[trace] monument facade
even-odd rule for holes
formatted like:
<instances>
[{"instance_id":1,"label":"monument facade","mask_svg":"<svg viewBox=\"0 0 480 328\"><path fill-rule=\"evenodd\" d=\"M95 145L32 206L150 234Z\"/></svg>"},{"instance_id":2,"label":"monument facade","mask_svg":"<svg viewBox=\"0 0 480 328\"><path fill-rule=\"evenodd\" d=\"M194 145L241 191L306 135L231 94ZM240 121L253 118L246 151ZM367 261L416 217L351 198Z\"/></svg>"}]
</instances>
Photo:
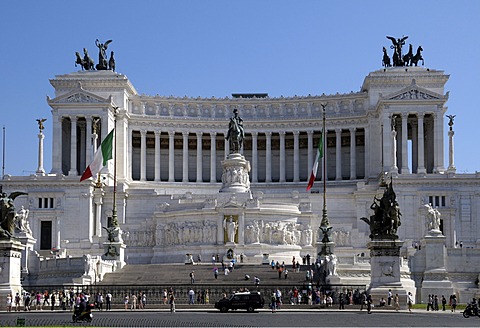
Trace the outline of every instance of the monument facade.
<instances>
[{"instance_id":1,"label":"monument facade","mask_svg":"<svg viewBox=\"0 0 480 328\"><path fill-rule=\"evenodd\" d=\"M374 231L359 219L377 215L371 200L382 195L386 181L394 180L397 205L401 211L389 228L403 243L398 245L399 270L391 273L414 280L417 298L422 299L422 284L427 269L425 203L442 213L431 225L441 232L446 257L442 279L450 280L452 290L467 295L475 294L480 262L480 173L457 173L453 164L453 118L448 136L452 142L450 166L445 170L445 116L449 94L444 89L449 77L444 71L419 66L399 67L401 62L369 73L358 91L343 94L276 97L265 95L217 98L206 98L140 95L126 75L105 68L106 56L103 52L101 70L92 70L88 59L80 57L81 71L56 76L50 81L55 93L46 99L52 114L52 168L43 168L31 176L5 176L2 182L4 190L21 190L29 193L18 202L29 210L30 230L37 241L33 249L40 256L47 256L54 247L64 256L81 257L85 255L113 257L121 250L106 247L107 234L103 228L112 226L114 162L110 160L98 179L79 182L79 177L92 160L94 152L111 129L116 129L116 197L117 219L122 232L122 253L127 264L184 262L186 253L211 258L212 254L224 254L230 248L254 263L261 263L267 253L270 259L291 261L292 256L316 255L316 244L321 240L322 194L319 182L326 178L331 239L335 244L334 273L343 282L368 284L370 280L370 255L368 243ZM305 191L320 137L323 107L326 115L325 150L326 176L321 169L310 192ZM463 264L462 257L470 258L470 265ZM461 241L463 248L455 248Z\"/></svg>"}]
</instances>

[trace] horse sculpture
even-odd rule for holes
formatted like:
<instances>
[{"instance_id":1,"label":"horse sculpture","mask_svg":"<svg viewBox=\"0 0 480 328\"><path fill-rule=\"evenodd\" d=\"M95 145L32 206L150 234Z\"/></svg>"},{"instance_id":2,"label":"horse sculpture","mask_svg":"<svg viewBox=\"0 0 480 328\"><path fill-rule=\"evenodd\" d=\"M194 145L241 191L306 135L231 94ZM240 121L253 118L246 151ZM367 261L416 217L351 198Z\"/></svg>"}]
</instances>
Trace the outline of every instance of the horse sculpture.
<instances>
[{"instance_id":1,"label":"horse sculpture","mask_svg":"<svg viewBox=\"0 0 480 328\"><path fill-rule=\"evenodd\" d=\"M75 66L77 66L77 64L81 65L83 71L84 70L93 70L94 68L94 60L89 57L87 51L86 53L86 49L84 49L85 54L84 59L82 59L79 52L75 52L76 58Z\"/></svg>"},{"instance_id":2,"label":"horse sculpture","mask_svg":"<svg viewBox=\"0 0 480 328\"><path fill-rule=\"evenodd\" d=\"M388 56L387 51L385 47L383 47L383 56L382 65L385 67L390 67L391 65L390 57Z\"/></svg>"},{"instance_id":3,"label":"horse sculpture","mask_svg":"<svg viewBox=\"0 0 480 328\"><path fill-rule=\"evenodd\" d=\"M412 65L412 63L411 61L414 55L413 54L413 48L412 44L409 44L409 52L405 55L403 57L403 61L406 67L407 66Z\"/></svg>"},{"instance_id":4,"label":"horse sculpture","mask_svg":"<svg viewBox=\"0 0 480 328\"><path fill-rule=\"evenodd\" d=\"M418 66L418 61L421 60L422 60L422 66L424 65L424 61L422 56L421 53L423 50L424 49L420 46L419 46L416 53L411 60L411 65L412 67L414 63L415 66Z\"/></svg>"}]
</instances>

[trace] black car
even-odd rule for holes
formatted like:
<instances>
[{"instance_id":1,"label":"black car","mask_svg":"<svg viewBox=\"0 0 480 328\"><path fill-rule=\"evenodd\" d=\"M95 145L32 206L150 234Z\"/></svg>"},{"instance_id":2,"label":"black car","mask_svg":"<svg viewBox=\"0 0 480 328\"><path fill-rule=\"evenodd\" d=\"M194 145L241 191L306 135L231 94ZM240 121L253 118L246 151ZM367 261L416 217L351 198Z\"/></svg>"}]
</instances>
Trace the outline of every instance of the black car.
<instances>
[{"instance_id":1,"label":"black car","mask_svg":"<svg viewBox=\"0 0 480 328\"><path fill-rule=\"evenodd\" d=\"M240 309L245 309L249 312L252 312L256 309L264 307L264 300L261 296L259 292L237 292L239 293L234 293L228 298L224 298L215 303L215 308L220 310L222 312L226 312L231 309L233 310Z\"/></svg>"}]
</instances>

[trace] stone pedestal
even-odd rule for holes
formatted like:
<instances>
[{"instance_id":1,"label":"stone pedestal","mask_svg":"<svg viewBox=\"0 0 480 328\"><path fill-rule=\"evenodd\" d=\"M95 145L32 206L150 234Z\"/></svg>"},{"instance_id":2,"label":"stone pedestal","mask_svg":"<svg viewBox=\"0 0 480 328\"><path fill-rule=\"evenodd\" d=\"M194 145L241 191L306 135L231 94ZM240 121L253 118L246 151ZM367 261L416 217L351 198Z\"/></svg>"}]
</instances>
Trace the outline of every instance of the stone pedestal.
<instances>
[{"instance_id":1,"label":"stone pedestal","mask_svg":"<svg viewBox=\"0 0 480 328\"><path fill-rule=\"evenodd\" d=\"M249 173L251 168L249 161L246 160L243 155L237 153L233 153L228 155L227 159L222 161L223 172L222 177L222 187L219 192L226 193L250 193L250 188Z\"/></svg>"},{"instance_id":2,"label":"stone pedestal","mask_svg":"<svg viewBox=\"0 0 480 328\"><path fill-rule=\"evenodd\" d=\"M125 253L126 245L122 242L124 241L116 241L112 242L105 242L103 243L104 249L104 254L102 255L102 259L105 260L113 260L116 262L117 268L122 268L126 265L125 260Z\"/></svg>"},{"instance_id":3,"label":"stone pedestal","mask_svg":"<svg viewBox=\"0 0 480 328\"><path fill-rule=\"evenodd\" d=\"M393 295L398 294L400 305L405 305L407 292L410 291L415 297L415 291L412 284L407 285L402 281L400 268L401 266L400 249L403 245L403 241L397 240L373 240L368 243L368 248L370 249L371 263L371 283L369 287L369 292L372 296L374 304L378 304L381 298L387 299L388 292L390 289Z\"/></svg>"},{"instance_id":4,"label":"stone pedestal","mask_svg":"<svg viewBox=\"0 0 480 328\"><path fill-rule=\"evenodd\" d=\"M432 294L440 296L444 294L448 299L448 295L453 294L453 287L451 281L448 280L447 273L445 265L446 261L446 254L445 241L446 237L442 235L440 231L435 231L433 230L428 232L428 234L421 242L423 248L425 252L425 268L424 277L421 290L422 296L422 300L426 299L427 295Z\"/></svg>"},{"instance_id":5,"label":"stone pedestal","mask_svg":"<svg viewBox=\"0 0 480 328\"><path fill-rule=\"evenodd\" d=\"M22 232L18 234L17 235L18 239L23 246L24 248L21 253L21 278L24 279L28 276L29 272L28 270L29 266L30 258L31 254L35 254L34 250L33 250L37 240L30 234L28 233Z\"/></svg>"},{"instance_id":6,"label":"stone pedestal","mask_svg":"<svg viewBox=\"0 0 480 328\"><path fill-rule=\"evenodd\" d=\"M14 297L16 293L21 293L21 259L22 253L25 249L21 242L15 239L7 239L3 240L0 240L0 299L3 301L9 293Z\"/></svg>"}]
</instances>

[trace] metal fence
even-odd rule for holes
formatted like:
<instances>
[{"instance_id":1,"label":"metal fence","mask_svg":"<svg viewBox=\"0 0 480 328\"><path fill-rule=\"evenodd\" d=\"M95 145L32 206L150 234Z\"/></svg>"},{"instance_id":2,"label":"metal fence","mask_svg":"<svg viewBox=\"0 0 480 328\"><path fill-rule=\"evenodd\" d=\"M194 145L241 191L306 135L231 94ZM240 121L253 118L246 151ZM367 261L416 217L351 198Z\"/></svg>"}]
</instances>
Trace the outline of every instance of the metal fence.
<instances>
[{"instance_id":1,"label":"metal fence","mask_svg":"<svg viewBox=\"0 0 480 328\"><path fill-rule=\"evenodd\" d=\"M117 307L124 304L125 295L131 296L145 293L147 306L158 305L164 304L164 290L168 291L173 289L176 304L189 304L189 290L195 291L195 304L205 304L207 303L212 304L221 299L224 293L228 295L235 291L242 291L247 290L260 292L268 303L271 294L277 289L281 291L283 302L289 301L289 295L292 290L296 288L300 294L308 294L308 291L315 291L319 290L324 294L329 293L336 304L341 293L354 295L354 303L357 303L356 297L366 290L366 285L313 285L309 284L297 285L260 284L259 286L255 286L251 282L247 284L224 285L212 284L169 284L147 285L58 285L32 286L23 286L24 291L32 294L48 292L49 294L63 292L68 296L71 289L75 293L83 293L89 295L90 299L94 300L94 296L98 293L102 293L105 303L105 295L109 292L112 296L112 305ZM60 299L56 296L56 304ZM301 301L306 303L305 298Z\"/></svg>"}]
</instances>

